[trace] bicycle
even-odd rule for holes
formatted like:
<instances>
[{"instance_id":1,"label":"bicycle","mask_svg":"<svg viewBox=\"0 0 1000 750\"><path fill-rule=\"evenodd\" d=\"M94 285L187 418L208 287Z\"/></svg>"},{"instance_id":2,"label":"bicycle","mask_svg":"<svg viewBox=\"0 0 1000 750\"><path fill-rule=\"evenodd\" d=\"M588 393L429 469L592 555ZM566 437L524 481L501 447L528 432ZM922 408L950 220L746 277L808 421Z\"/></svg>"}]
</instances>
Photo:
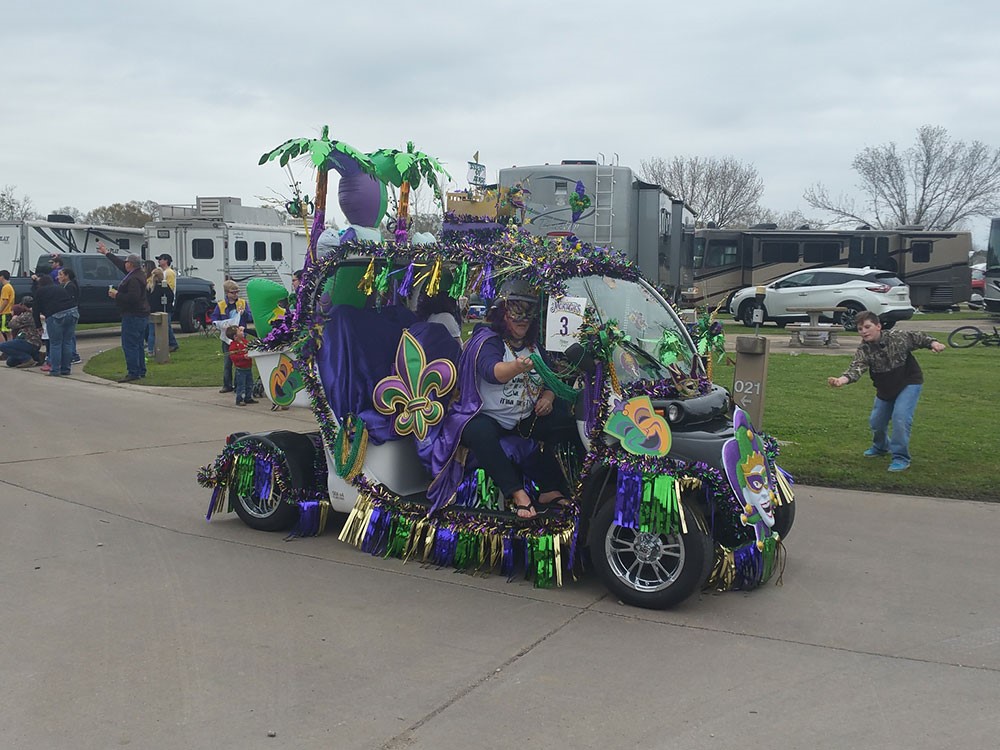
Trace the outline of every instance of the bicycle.
<instances>
[{"instance_id":1,"label":"bicycle","mask_svg":"<svg viewBox=\"0 0 1000 750\"><path fill-rule=\"evenodd\" d=\"M992 334L984 332L972 325L958 327L948 335L948 345L953 348L968 348L980 343L984 346L995 346L1000 347L1000 331L994 325Z\"/></svg>"}]
</instances>

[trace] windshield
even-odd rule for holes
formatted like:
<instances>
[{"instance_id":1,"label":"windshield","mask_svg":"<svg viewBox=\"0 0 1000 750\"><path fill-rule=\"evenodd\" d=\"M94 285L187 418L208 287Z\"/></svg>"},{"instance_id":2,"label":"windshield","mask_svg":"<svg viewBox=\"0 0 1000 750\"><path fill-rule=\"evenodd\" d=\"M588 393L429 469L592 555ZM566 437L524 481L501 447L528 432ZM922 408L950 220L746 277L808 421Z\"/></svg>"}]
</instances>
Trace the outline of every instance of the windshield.
<instances>
[{"instance_id":1,"label":"windshield","mask_svg":"<svg viewBox=\"0 0 1000 750\"><path fill-rule=\"evenodd\" d=\"M642 379L656 380L669 377L657 354L665 331L675 333L681 343L681 351L676 364L686 373L691 372L694 353L686 328L673 311L650 286L642 282L634 282L598 276L569 279L566 284L567 297L585 297L588 308L594 309L600 322L616 321L620 330L629 336L631 344L626 344L615 356L619 378L626 382Z\"/></svg>"},{"instance_id":2,"label":"windshield","mask_svg":"<svg viewBox=\"0 0 1000 750\"><path fill-rule=\"evenodd\" d=\"M987 271L1000 271L1000 218L996 218L991 221L990 235L989 233L987 256Z\"/></svg>"}]
</instances>

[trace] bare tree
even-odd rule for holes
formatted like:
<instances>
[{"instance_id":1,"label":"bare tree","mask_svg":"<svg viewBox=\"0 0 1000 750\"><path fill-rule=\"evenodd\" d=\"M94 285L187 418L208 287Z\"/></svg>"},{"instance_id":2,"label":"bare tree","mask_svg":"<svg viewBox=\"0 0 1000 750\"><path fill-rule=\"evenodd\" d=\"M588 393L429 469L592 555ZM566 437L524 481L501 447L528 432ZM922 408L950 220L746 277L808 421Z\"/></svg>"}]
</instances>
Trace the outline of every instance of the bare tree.
<instances>
[{"instance_id":1,"label":"bare tree","mask_svg":"<svg viewBox=\"0 0 1000 750\"><path fill-rule=\"evenodd\" d=\"M0 192L0 220L16 221L37 218L32 201L27 195L20 199L15 192L15 186L5 185Z\"/></svg>"},{"instance_id":2,"label":"bare tree","mask_svg":"<svg viewBox=\"0 0 1000 750\"><path fill-rule=\"evenodd\" d=\"M811 207L834 214L834 224L861 223L881 228L903 225L917 225L939 230L954 228L971 217L995 215L1000 208L1000 149L993 149L979 141L953 141L944 127L925 125L918 129L914 145L902 151L893 143L866 148L853 159L852 166L861 178L859 188L864 197L860 207L853 197L844 194L834 200L820 182L805 191L804 198Z\"/></svg>"},{"instance_id":3,"label":"bare tree","mask_svg":"<svg viewBox=\"0 0 1000 750\"><path fill-rule=\"evenodd\" d=\"M639 175L644 180L661 185L694 209L698 215L699 222L714 222L719 228L739 223L747 223L749 217L758 210L758 203L764 189L764 184L755 167L741 162L732 157L674 157L668 161L660 157L640 161Z\"/></svg>"},{"instance_id":4,"label":"bare tree","mask_svg":"<svg viewBox=\"0 0 1000 750\"><path fill-rule=\"evenodd\" d=\"M747 220L747 226L752 226L756 224L773 224L779 229L797 229L805 227L816 230L824 229L826 225L825 221L815 218L806 217L799 210L783 211L777 211L759 206L756 211L749 213Z\"/></svg>"},{"instance_id":5,"label":"bare tree","mask_svg":"<svg viewBox=\"0 0 1000 750\"><path fill-rule=\"evenodd\" d=\"M142 227L147 223L152 221L155 204L150 201L133 201L122 204L122 202L96 208L86 214L85 219L88 223L111 226Z\"/></svg>"},{"instance_id":6,"label":"bare tree","mask_svg":"<svg viewBox=\"0 0 1000 750\"><path fill-rule=\"evenodd\" d=\"M81 222L85 217L85 213L79 209L73 206L64 206L55 209L49 212L51 214L66 216L70 216L77 222Z\"/></svg>"}]
</instances>

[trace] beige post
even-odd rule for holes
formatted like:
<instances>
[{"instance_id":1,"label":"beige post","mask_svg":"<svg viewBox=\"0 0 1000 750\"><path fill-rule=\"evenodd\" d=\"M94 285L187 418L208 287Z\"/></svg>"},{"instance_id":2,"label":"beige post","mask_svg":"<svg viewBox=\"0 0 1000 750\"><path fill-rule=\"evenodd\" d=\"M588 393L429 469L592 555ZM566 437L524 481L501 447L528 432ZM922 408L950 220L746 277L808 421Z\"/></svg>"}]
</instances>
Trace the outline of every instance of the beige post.
<instances>
[{"instance_id":1,"label":"beige post","mask_svg":"<svg viewBox=\"0 0 1000 750\"><path fill-rule=\"evenodd\" d=\"M154 325L154 339L155 343L154 354L154 359L156 363L163 364L170 361L168 342L168 336L169 314L162 312L155 312L151 314L150 318Z\"/></svg>"},{"instance_id":2,"label":"beige post","mask_svg":"<svg viewBox=\"0 0 1000 750\"><path fill-rule=\"evenodd\" d=\"M769 344L767 337L755 336L737 336L736 341L737 357L732 394L734 403L749 414L753 425L758 429L762 429L764 409L764 401L768 362Z\"/></svg>"}]
</instances>

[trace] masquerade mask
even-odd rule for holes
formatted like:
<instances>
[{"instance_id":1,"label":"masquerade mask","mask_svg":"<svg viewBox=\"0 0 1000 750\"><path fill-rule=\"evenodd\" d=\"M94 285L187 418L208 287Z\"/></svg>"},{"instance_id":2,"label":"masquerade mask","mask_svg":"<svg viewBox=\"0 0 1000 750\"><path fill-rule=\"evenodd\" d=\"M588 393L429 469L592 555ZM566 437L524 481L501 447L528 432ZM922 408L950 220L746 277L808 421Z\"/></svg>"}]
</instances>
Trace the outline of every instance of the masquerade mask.
<instances>
[{"instance_id":1,"label":"masquerade mask","mask_svg":"<svg viewBox=\"0 0 1000 750\"><path fill-rule=\"evenodd\" d=\"M537 302L531 301L508 299L506 303L506 312L511 322L524 322L532 320L537 317L538 307Z\"/></svg>"}]
</instances>

